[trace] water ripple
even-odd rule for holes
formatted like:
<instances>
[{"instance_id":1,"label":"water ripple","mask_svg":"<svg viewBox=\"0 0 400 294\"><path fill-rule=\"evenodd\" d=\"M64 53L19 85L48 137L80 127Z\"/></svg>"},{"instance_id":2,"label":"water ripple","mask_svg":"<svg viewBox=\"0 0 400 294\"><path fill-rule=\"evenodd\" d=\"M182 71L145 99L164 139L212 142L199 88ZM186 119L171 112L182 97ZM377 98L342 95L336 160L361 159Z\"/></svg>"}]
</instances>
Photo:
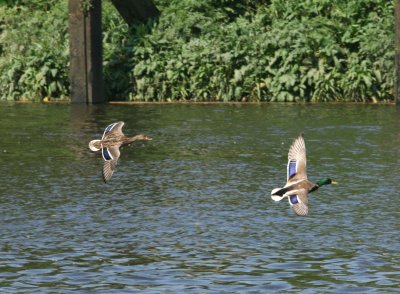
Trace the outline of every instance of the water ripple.
<instances>
[{"instance_id":1,"label":"water ripple","mask_svg":"<svg viewBox=\"0 0 400 294\"><path fill-rule=\"evenodd\" d=\"M398 214L400 206L398 192L398 131L395 127L398 115L392 108L365 108L361 112L359 106L330 106L274 105L239 107L226 106L194 107L170 106L112 107L79 109L61 106L52 113L40 108L21 107L0 109L6 127L0 130L4 143L0 198L0 286L3 293L68 293L85 292L108 293L231 293L295 292L308 293L333 292L338 293L396 292L400 285ZM310 216L301 219L292 213L287 202L274 203L269 196L270 190L284 183L288 147L298 132L306 132L309 177L313 180L329 175L340 181L337 187L324 187L310 196ZM128 133L143 131L152 135L155 141L123 149L117 171L109 185L101 182L101 157L88 151L86 141L100 134L103 126L116 118L125 120ZM25 126L14 117L24 115L30 123ZM54 123L47 123L50 114Z\"/></svg>"}]
</instances>

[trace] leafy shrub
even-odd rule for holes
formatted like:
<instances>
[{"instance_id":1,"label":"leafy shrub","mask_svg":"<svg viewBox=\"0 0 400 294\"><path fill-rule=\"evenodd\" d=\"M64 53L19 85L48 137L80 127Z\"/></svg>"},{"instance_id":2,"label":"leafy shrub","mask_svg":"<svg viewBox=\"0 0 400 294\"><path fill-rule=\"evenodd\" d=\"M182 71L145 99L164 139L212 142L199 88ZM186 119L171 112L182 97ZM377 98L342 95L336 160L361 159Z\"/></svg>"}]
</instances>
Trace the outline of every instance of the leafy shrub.
<instances>
[{"instance_id":1,"label":"leafy shrub","mask_svg":"<svg viewBox=\"0 0 400 294\"><path fill-rule=\"evenodd\" d=\"M379 0L221 0L155 0L162 13L160 18L146 24L138 24L128 27L118 15L116 10L109 1L103 1L104 73L107 96L113 100L134 100L157 101L183 100L206 101L327 101L338 100L361 101L393 99L394 70L393 1ZM35 99L46 96L57 97L69 95L68 68L67 1L21 0L9 1L7 6L0 6L0 99Z\"/></svg>"},{"instance_id":2,"label":"leafy shrub","mask_svg":"<svg viewBox=\"0 0 400 294\"><path fill-rule=\"evenodd\" d=\"M5 16L0 24L0 40L2 45L0 51L0 99L11 100L27 99L32 100L47 96L52 97L62 97L68 95L69 91L68 72L68 60L69 54L66 21L66 2L37 1L36 6L32 2L27 5L16 5L8 8L0 6L0 15ZM25 17L21 22L21 15Z\"/></svg>"},{"instance_id":3,"label":"leafy shrub","mask_svg":"<svg viewBox=\"0 0 400 294\"><path fill-rule=\"evenodd\" d=\"M366 1L321 1L276 0L267 5L260 3L255 9L241 15L230 14L223 10L210 10L213 1L183 1L164 8L164 13L148 35L143 35L143 39L132 47L132 75L133 87L129 95L131 100L167 100L171 99L212 100L224 100L294 101L298 100L315 101L344 100L359 101L393 99L393 63L394 55L392 26L393 22L393 6L385 1L370 0ZM238 6L246 1L237 1Z\"/></svg>"}]
</instances>

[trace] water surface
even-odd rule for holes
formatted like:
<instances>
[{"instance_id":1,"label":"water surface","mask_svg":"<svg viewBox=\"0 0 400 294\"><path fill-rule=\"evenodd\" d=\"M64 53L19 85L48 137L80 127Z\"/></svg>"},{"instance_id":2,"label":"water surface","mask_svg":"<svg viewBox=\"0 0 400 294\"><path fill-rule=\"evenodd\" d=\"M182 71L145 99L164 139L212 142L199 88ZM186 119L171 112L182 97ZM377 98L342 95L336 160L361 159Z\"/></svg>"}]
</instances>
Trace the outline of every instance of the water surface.
<instances>
[{"instance_id":1,"label":"water surface","mask_svg":"<svg viewBox=\"0 0 400 294\"><path fill-rule=\"evenodd\" d=\"M400 112L394 106L362 105L309 105L299 104L237 105L143 105L121 106L16 105L2 104L0 108L1 125L0 136L0 288L2 293L70 293L74 292L119 293L235 293L239 292L366 293L397 292L400 285L399 189L400 167ZM271 190L284 184L286 175L287 151L294 137L301 132L305 134L308 156L308 175L312 181L328 175L338 181L340 185L324 187L311 195L309 216L300 218L291 212L287 201L273 202L269 195ZM89 140L101 137L104 127L118 120L125 120L124 132L129 135L144 133L155 140L148 142L138 142L124 149L116 172L108 185L101 181L102 155L90 152L87 146Z\"/></svg>"}]
</instances>

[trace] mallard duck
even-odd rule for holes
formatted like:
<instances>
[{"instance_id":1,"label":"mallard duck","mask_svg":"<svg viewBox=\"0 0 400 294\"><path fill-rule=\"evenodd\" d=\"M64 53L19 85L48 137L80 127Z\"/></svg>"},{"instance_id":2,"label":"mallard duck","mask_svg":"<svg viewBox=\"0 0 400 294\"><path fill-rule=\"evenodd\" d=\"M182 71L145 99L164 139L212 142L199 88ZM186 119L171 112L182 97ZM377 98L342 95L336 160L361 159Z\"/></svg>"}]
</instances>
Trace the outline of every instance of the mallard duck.
<instances>
[{"instance_id":1,"label":"mallard duck","mask_svg":"<svg viewBox=\"0 0 400 294\"><path fill-rule=\"evenodd\" d=\"M337 184L337 182L329 178L322 178L315 183L311 182L307 179L306 164L306 149L303 134L300 134L294 141L289 149L287 169L287 184L282 188L277 188L272 190L271 197L274 201L279 201L286 197L287 197L290 205L294 212L298 215L304 216L308 214L308 193L314 192L322 186L332 184Z\"/></svg>"},{"instance_id":2,"label":"mallard duck","mask_svg":"<svg viewBox=\"0 0 400 294\"><path fill-rule=\"evenodd\" d=\"M121 146L128 145L135 141L142 140L148 141L152 139L142 134L137 135L132 137L127 137L123 134L122 129L124 122L120 121L120 122L113 123L107 126L105 129L101 140L93 140L89 142L89 149L95 152L101 150L104 161L103 169L102 173L104 182L108 182L111 178L113 174L120 156L120 151L119 149Z\"/></svg>"}]
</instances>

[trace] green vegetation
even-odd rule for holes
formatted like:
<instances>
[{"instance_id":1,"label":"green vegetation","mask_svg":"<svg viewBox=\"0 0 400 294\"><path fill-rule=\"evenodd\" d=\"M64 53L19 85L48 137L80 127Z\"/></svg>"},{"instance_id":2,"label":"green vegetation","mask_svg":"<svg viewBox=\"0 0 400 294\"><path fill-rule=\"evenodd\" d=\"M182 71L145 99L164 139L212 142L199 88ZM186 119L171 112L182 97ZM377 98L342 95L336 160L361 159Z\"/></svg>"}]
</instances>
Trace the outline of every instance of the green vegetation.
<instances>
[{"instance_id":1,"label":"green vegetation","mask_svg":"<svg viewBox=\"0 0 400 294\"><path fill-rule=\"evenodd\" d=\"M8 1L9 5L0 6L0 99L15 100L27 99L36 100L46 96L55 97L62 97L69 94L68 71L68 64L69 50L67 30L67 1L55 1L37 0L35 1L13 1Z\"/></svg>"},{"instance_id":2,"label":"green vegetation","mask_svg":"<svg viewBox=\"0 0 400 294\"><path fill-rule=\"evenodd\" d=\"M104 72L107 95L111 100L122 100L167 101L171 100L264 101L333 101L337 100L356 101L380 101L393 99L394 69L394 31L393 1L381 0L221 0L159 0L155 2L163 14L159 19L147 24L138 24L129 28L108 1L103 1L104 53ZM21 99L39 99L43 97L63 97L69 95L68 69L67 1L53 1L36 0L32 1L8 1L7 5L0 6L0 99L16 100Z\"/></svg>"}]
</instances>

